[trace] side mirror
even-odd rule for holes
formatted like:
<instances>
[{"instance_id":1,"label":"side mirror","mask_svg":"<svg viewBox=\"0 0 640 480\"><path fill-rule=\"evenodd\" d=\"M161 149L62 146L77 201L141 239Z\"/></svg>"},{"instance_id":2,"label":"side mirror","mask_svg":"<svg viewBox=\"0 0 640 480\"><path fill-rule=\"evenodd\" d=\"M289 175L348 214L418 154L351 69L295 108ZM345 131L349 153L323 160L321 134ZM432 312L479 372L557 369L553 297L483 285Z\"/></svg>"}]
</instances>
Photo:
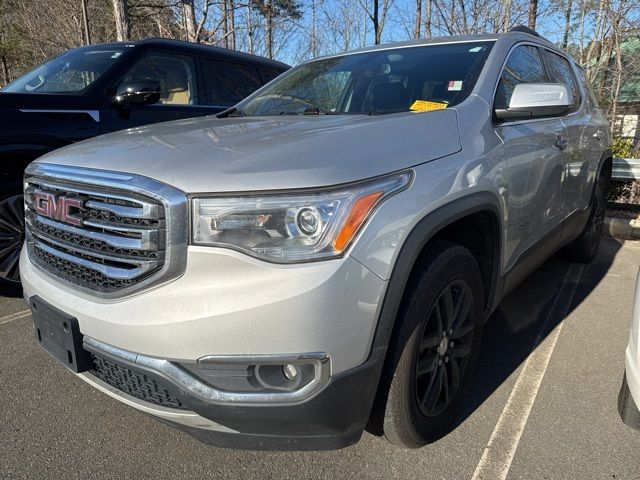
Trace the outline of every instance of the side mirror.
<instances>
[{"instance_id":1,"label":"side mirror","mask_svg":"<svg viewBox=\"0 0 640 480\"><path fill-rule=\"evenodd\" d=\"M496 118L503 120L504 119L528 117L556 116L567 112L572 105L573 101L571 94L565 85L553 83L525 83L516 85L512 95L507 109L495 109Z\"/></svg>"},{"instance_id":2,"label":"side mirror","mask_svg":"<svg viewBox=\"0 0 640 480\"><path fill-rule=\"evenodd\" d=\"M161 89L159 81L147 80L143 81L134 81L121 84L118 88L115 100L116 103L122 105L149 105L157 103L160 99L161 95Z\"/></svg>"}]
</instances>

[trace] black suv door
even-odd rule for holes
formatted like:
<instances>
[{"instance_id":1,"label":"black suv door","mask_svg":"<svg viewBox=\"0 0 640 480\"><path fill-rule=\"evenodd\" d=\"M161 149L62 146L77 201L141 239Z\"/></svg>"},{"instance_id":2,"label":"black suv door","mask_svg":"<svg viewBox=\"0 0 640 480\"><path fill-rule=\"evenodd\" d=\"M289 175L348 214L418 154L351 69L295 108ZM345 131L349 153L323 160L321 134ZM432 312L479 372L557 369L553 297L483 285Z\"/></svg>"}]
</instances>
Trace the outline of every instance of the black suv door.
<instances>
[{"instance_id":1,"label":"black suv door","mask_svg":"<svg viewBox=\"0 0 640 480\"><path fill-rule=\"evenodd\" d=\"M204 94L199 87L200 83L197 59L192 55L168 51L148 50L137 59L115 86L114 91L118 91L122 85L133 82L154 80L159 82L161 92L160 99L157 103L150 105L118 105L112 102L105 110L102 123L102 133L110 132L143 125L192 117L214 114L221 110L205 106L201 99Z\"/></svg>"}]
</instances>

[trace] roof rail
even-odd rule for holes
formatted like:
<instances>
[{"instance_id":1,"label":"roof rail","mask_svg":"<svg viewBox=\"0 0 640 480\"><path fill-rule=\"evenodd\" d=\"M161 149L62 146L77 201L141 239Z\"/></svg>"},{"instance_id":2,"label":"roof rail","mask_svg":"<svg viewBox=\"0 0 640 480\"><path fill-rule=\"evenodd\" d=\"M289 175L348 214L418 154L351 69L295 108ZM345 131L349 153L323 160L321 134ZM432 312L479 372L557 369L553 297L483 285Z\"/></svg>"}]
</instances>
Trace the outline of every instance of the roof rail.
<instances>
[{"instance_id":1,"label":"roof rail","mask_svg":"<svg viewBox=\"0 0 640 480\"><path fill-rule=\"evenodd\" d=\"M542 38L540 34L534 30L526 26L522 25L515 25L508 31L511 32L517 32L526 33L537 37Z\"/></svg>"}]
</instances>

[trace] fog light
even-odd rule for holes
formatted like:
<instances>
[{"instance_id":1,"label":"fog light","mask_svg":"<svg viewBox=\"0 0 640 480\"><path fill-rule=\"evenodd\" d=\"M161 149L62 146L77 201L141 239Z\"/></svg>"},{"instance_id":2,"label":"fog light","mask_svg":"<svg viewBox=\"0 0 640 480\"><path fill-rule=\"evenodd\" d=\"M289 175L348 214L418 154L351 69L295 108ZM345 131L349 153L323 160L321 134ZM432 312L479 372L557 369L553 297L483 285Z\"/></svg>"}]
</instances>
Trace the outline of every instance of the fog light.
<instances>
[{"instance_id":1,"label":"fog light","mask_svg":"<svg viewBox=\"0 0 640 480\"><path fill-rule=\"evenodd\" d=\"M298 376L298 370L296 366L292 364L287 364L283 366L283 372L286 378L292 381L294 381Z\"/></svg>"}]
</instances>

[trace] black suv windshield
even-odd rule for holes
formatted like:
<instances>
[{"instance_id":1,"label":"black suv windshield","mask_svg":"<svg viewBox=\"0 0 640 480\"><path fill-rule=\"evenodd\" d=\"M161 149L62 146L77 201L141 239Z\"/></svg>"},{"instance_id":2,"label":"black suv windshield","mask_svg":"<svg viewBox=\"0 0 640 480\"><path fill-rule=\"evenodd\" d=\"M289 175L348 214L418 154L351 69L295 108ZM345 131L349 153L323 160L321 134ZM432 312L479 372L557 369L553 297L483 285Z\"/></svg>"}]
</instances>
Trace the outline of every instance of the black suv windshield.
<instances>
[{"instance_id":1,"label":"black suv windshield","mask_svg":"<svg viewBox=\"0 0 640 480\"><path fill-rule=\"evenodd\" d=\"M441 108L458 104L470 94L493 43L485 41L427 45L379 50L333 57L310 62L295 68L268 86L239 104L236 109L238 115L257 116L299 114L382 114Z\"/></svg>"},{"instance_id":2,"label":"black suv windshield","mask_svg":"<svg viewBox=\"0 0 640 480\"><path fill-rule=\"evenodd\" d=\"M3 88L1 92L24 93L39 93L56 94L68 93L75 94L82 93L114 64L124 53L124 47L108 48L101 48L72 50L52 59L14 81Z\"/></svg>"}]
</instances>

